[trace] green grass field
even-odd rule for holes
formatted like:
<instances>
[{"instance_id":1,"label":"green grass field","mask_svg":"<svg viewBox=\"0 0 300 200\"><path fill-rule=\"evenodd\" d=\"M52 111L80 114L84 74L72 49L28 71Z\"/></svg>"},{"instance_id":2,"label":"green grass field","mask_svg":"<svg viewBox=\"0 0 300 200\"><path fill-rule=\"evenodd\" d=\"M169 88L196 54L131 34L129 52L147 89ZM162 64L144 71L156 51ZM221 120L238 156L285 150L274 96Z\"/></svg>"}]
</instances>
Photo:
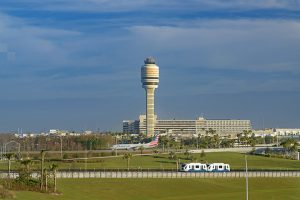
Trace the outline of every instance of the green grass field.
<instances>
[{"instance_id":1,"label":"green grass field","mask_svg":"<svg viewBox=\"0 0 300 200\"><path fill-rule=\"evenodd\" d=\"M111 158L89 159L87 163L83 160L68 163L58 162L59 169L85 169L86 166L88 170L89 169L125 169L127 165L125 160L121 157L115 157ZM252 155L248 155L248 169L267 169L288 170L300 170L300 161L284 159L282 158L275 158L259 156ZM176 169L176 161L168 159L168 154L155 155L147 156L134 156L130 161L130 168L136 169L140 168L147 169ZM227 152L223 152L219 153L206 153L205 158L201 159L199 154L193 154L193 156L197 157L198 162L209 162L207 163L220 162L229 163L232 169L244 169L244 154L239 153ZM182 162L192 162L185 157L182 153L177 156L180 157ZM0 165L0 169L5 170L7 169L7 162L2 162ZM17 169L20 165L17 163L12 163L12 169ZM33 165L33 168L38 169L40 165L39 166L39 161Z\"/></svg>"},{"instance_id":2,"label":"green grass field","mask_svg":"<svg viewBox=\"0 0 300 200\"><path fill-rule=\"evenodd\" d=\"M238 200L245 199L245 179L60 179L58 182L58 187L62 195L43 194L34 192L16 192L16 200L101 200L153 200L193 200L197 199L214 200ZM249 200L263 200L267 199L278 200L299 200L300 194L300 178L249 178Z\"/></svg>"}]
</instances>

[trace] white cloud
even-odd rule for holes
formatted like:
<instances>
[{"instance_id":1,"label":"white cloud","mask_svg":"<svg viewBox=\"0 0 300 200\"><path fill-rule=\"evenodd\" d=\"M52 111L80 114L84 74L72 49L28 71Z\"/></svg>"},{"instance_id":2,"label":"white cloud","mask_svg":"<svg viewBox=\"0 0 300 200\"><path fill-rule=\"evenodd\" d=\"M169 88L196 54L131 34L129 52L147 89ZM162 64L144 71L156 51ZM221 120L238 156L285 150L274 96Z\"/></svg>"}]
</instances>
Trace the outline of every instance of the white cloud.
<instances>
[{"instance_id":1,"label":"white cloud","mask_svg":"<svg viewBox=\"0 0 300 200\"><path fill-rule=\"evenodd\" d=\"M95 12L99 11L104 12L127 11L142 10L183 10L181 9L190 10L203 10L226 9L279 9L300 10L300 2L296 0L191 0L187 1L177 0L167 0L163 1L159 0L71 0L73 1L65 0L27 0L25 4L22 0L15 0L15 7L6 6L6 9L25 9L42 10L69 11L90 11ZM5 0L11 2L13 0Z\"/></svg>"},{"instance_id":2,"label":"white cloud","mask_svg":"<svg viewBox=\"0 0 300 200\"><path fill-rule=\"evenodd\" d=\"M230 94L258 92L291 92L300 91L300 80L290 79L286 78L274 79L267 78L258 80L254 78L252 79L246 79L227 77L219 77L216 79L212 79L207 82L207 84L198 84L188 88L180 86L175 88L181 91L180 95L187 95L185 96L194 95L217 94ZM179 94L169 93L167 90L167 95L173 96L177 96Z\"/></svg>"},{"instance_id":3,"label":"white cloud","mask_svg":"<svg viewBox=\"0 0 300 200\"><path fill-rule=\"evenodd\" d=\"M113 51L120 39L104 37L100 34L96 36L68 30L54 28L42 27L31 25L25 20L0 13L0 18L3 19L0 23L1 30L0 39L0 52L6 56L0 56L0 62L1 66L0 71L0 88L2 92L0 99L38 99L61 98L80 98L92 96L97 97L104 95L124 95L122 88L107 88L107 85L114 86L119 82L123 82L122 87L126 86L129 79L133 77L130 73L121 71L117 72L109 69L112 65L117 62L109 51ZM98 73L94 74L88 70L95 69L100 68ZM96 93L95 90L101 90L101 93ZM113 40L113 49L110 46ZM75 75L71 74L77 70ZM107 69L100 69L105 67L109 68Z\"/></svg>"},{"instance_id":4,"label":"white cloud","mask_svg":"<svg viewBox=\"0 0 300 200\"><path fill-rule=\"evenodd\" d=\"M290 80L285 76L260 82L249 80L233 79L234 75L216 79L209 77L206 84L200 85L189 83L199 78L189 71L193 69L234 70L248 71L252 73L283 73L300 74L300 59L298 55L300 48L300 25L299 21L271 20L193 20L187 19L172 21L173 26L129 26L127 30L119 29L117 34L109 29L107 35L100 32L91 34L61 29L30 25L27 21L2 14L0 24L1 29L0 42L5 43L7 51L14 52L6 68L0 70L0 75L7 74L8 79L1 80L1 91L5 91L3 97L10 99L19 97L32 99L57 97L57 98L90 96L88 97L98 97L102 95L121 96L126 95L130 96L135 94L133 87L140 88L139 73L139 67L142 63L145 56L152 55L156 56L161 67L162 76L166 84L173 79L177 88L181 88L182 92L188 95L199 91L203 93L227 93L247 91L272 91L276 90L299 91L298 83L295 79ZM181 74L166 75L170 70L187 71L187 76L194 75L183 84L180 80ZM39 75L41 71L54 69L59 71L47 74L41 77ZM72 76L73 68L79 68L84 73ZM99 69L96 74L88 73L89 69ZM4 89L8 84L11 88L8 92ZM170 85L167 90L174 94Z\"/></svg>"},{"instance_id":5,"label":"white cloud","mask_svg":"<svg viewBox=\"0 0 300 200\"><path fill-rule=\"evenodd\" d=\"M7 53L7 46L5 44L1 44L0 42L0 53Z\"/></svg>"},{"instance_id":6,"label":"white cloud","mask_svg":"<svg viewBox=\"0 0 300 200\"><path fill-rule=\"evenodd\" d=\"M43 28L30 25L20 18L12 17L8 15L0 13L0 18L3 19L0 23L1 32L0 37L0 41L2 41L2 50L5 46L5 50L10 53L9 58L15 57L14 63L10 63L11 66L24 68L29 69L38 65L41 68L53 67L58 66L69 63L66 59L68 53L64 47L64 43L68 38L80 36L80 33L72 31L58 29L52 28Z\"/></svg>"},{"instance_id":7,"label":"white cloud","mask_svg":"<svg viewBox=\"0 0 300 200\"><path fill-rule=\"evenodd\" d=\"M300 9L300 2L296 0L246 0L195 0L200 3L205 3L211 7L216 8L228 8L253 9Z\"/></svg>"},{"instance_id":8,"label":"white cloud","mask_svg":"<svg viewBox=\"0 0 300 200\"><path fill-rule=\"evenodd\" d=\"M300 57L297 55L300 50L300 23L295 21L246 20L210 20L206 21L199 21L191 27L169 27L137 26L130 29L136 38L140 41L139 46L144 46L150 51L156 50L162 54L167 52L181 55L177 65L195 67L205 67L225 69L238 69L254 71L279 71L300 72ZM168 60L167 63L173 62L173 60Z\"/></svg>"}]
</instances>

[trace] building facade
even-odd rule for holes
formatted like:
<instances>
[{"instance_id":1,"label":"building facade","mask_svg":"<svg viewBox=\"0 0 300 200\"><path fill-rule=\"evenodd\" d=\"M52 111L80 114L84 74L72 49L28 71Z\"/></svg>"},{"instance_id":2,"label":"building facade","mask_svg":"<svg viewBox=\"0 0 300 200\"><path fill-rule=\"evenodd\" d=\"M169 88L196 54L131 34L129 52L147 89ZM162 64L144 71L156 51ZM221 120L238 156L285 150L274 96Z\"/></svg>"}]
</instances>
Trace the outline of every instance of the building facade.
<instances>
[{"instance_id":1,"label":"building facade","mask_svg":"<svg viewBox=\"0 0 300 200\"><path fill-rule=\"evenodd\" d=\"M220 119L207 119L200 117L195 120L178 120L174 119L168 120L158 120L156 115L154 115L154 120L155 124L154 129L155 133L159 133L182 134L205 134L209 129L215 130L217 134L223 135L232 134L237 134L242 132L245 130L252 130L251 121L249 120ZM140 134L146 134L146 115L140 115L138 120L127 120L123 121L123 133Z\"/></svg>"},{"instance_id":2,"label":"building facade","mask_svg":"<svg viewBox=\"0 0 300 200\"><path fill-rule=\"evenodd\" d=\"M300 134L300 128L276 128L275 131L275 135L284 136L288 136L292 135L299 136Z\"/></svg>"}]
</instances>

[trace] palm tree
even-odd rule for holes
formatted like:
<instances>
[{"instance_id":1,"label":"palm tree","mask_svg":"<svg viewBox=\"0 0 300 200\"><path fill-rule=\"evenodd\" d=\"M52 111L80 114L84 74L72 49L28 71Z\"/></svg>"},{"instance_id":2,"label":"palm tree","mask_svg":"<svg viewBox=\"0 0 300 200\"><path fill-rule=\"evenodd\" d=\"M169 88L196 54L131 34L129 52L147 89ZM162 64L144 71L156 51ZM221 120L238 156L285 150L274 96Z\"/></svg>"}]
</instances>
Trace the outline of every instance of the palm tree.
<instances>
[{"instance_id":1,"label":"palm tree","mask_svg":"<svg viewBox=\"0 0 300 200\"><path fill-rule=\"evenodd\" d=\"M24 173L23 174L21 172L19 175L21 177L23 175L23 176L27 181L28 182L31 176L31 168L32 160L28 159L29 160L25 160L21 161L21 163L24 167L24 170L20 171Z\"/></svg>"},{"instance_id":2,"label":"palm tree","mask_svg":"<svg viewBox=\"0 0 300 200\"><path fill-rule=\"evenodd\" d=\"M156 155L160 152L156 149L154 149L153 152L155 154L154 157L155 158L159 157Z\"/></svg>"},{"instance_id":3,"label":"palm tree","mask_svg":"<svg viewBox=\"0 0 300 200\"><path fill-rule=\"evenodd\" d=\"M190 157L191 162L196 162L197 161L197 157L193 156Z\"/></svg>"},{"instance_id":4,"label":"palm tree","mask_svg":"<svg viewBox=\"0 0 300 200\"><path fill-rule=\"evenodd\" d=\"M48 175L46 167L44 170L45 182L45 190L47 193L48 189Z\"/></svg>"},{"instance_id":5,"label":"palm tree","mask_svg":"<svg viewBox=\"0 0 300 200\"><path fill-rule=\"evenodd\" d=\"M251 147L255 147L255 146L257 142L255 137L252 137L248 139L249 143Z\"/></svg>"},{"instance_id":6,"label":"palm tree","mask_svg":"<svg viewBox=\"0 0 300 200\"><path fill-rule=\"evenodd\" d=\"M203 162L205 155L206 157L206 155L203 149L200 154L201 159Z\"/></svg>"},{"instance_id":7,"label":"palm tree","mask_svg":"<svg viewBox=\"0 0 300 200\"><path fill-rule=\"evenodd\" d=\"M169 158L170 160L174 160L178 157L176 155L172 150L169 154Z\"/></svg>"},{"instance_id":8,"label":"palm tree","mask_svg":"<svg viewBox=\"0 0 300 200\"><path fill-rule=\"evenodd\" d=\"M146 149L142 146L138 149L140 149L141 154L143 154L143 150Z\"/></svg>"},{"instance_id":9,"label":"palm tree","mask_svg":"<svg viewBox=\"0 0 300 200\"><path fill-rule=\"evenodd\" d=\"M177 172L179 170L180 160L179 156L176 160L176 166Z\"/></svg>"},{"instance_id":10,"label":"palm tree","mask_svg":"<svg viewBox=\"0 0 300 200\"><path fill-rule=\"evenodd\" d=\"M242 133L238 133L237 135L238 141L238 148L240 145L240 140L242 136Z\"/></svg>"},{"instance_id":11,"label":"palm tree","mask_svg":"<svg viewBox=\"0 0 300 200\"><path fill-rule=\"evenodd\" d=\"M214 148L219 148L220 144L220 138L218 134L214 134L216 135L213 135L213 144Z\"/></svg>"},{"instance_id":12,"label":"palm tree","mask_svg":"<svg viewBox=\"0 0 300 200\"><path fill-rule=\"evenodd\" d=\"M123 157L123 159L126 159L127 161L127 170L129 171L130 158L131 160L132 158L132 154L130 153L125 153Z\"/></svg>"},{"instance_id":13,"label":"palm tree","mask_svg":"<svg viewBox=\"0 0 300 200\"><path fill-rule=\"evenodd\" d=\"M25 166L26 171L30 171L30 166L32 162L32 160L28 159L26 160L21 161L21 164Z\"/></svg>"},{"instance_id":14,"label":"palm tree","mask_svg":"<svg viewBox=\"0 0 300 200\"><path fill-rule=\"evenodd\" d=\"M43 189L43 185L45 184L43 184L44 176L44 161L46 153L46 150L41 150L40 154L41 156L41 178L40 189L42 190Z\"/></svg>"},{"instance_id":15,"label":"palm tree","mask_svg":"<svg viewBox=\"0 0 300 200\"><path fill-rule=\"evenodd\" d=\"M211 128L209 128L209 129L206 133L212 136L212 135L216 134L216 130L215 130Z\"/></svg>"},{"instance_id":16,"label":"palm tree","mask_svg":"<svg viewBox=\"0 0 300 200\"><path fill-rule=\"evenodd\" d=\"M168 145L169 141L167 137L165 136L163 136L159 138L159 144L162 144L163 146L163 152L165 152L165 147Z\"/></svg>"},{"instance_id":17,"label":"palm tree","mask_svg":"<svg viewBox=\"0 0 300 200\"><path fill-rule=\"evenodd\" d=\"M199 143L201 136L201 134L198 134L197 139L197 149L199 149Z\"/></svg>"},{"instance_id":18,"label":"palm tree","mask_svg":"<svg viewBox=\"0 0 300 200\"><path fill-rule=\"evenodd\" d=\"M265 154L268 155L272 153L272 151L268 146L265 150Z\"/></svg>"},{"instance_id":19,"label":"palm tree","mask_svg":"<svg viewBox=\"0 0 300 200\"><path fill-rule=\"evenodd\" d=\"M243 136L240 138L240 142L243 144L241 145L246 145L247 143L247 137L246 136Z\"/></svg>"},{"instance_id":20,"label":"palm tree","mask_svg":"<svg viewBox=\"0 0 300 200\"><path fill-rule=\"evenodd\" d=\"M245 139L245 140L247 147L249 143L250 145L250 139L249 139L252 134L252 130L243 130L243 132Z\"/></svg>"},{"instance_id":21,"label":"palm tree","mask_svg":"<svg viewBox=\"0 0 300 200\"><path fill-rule=\"evenodd\" d=\"M172 145L175 150L176 153L180 147L180 144L178 142L174 142Z\"/></svg>"},{"instance_id":22,"label":"palm tree","mask_svg":"<svg viewBox=\"0 0 300 200\"><path fill-rule=\"evenodd\" d=\"M203 137L201 138L200 147L203 148L208 148L210 143L210 137L208 136Z\"/></svg>"},{"instance_id":23,"label":"palm tree","mask_svg":"<svg viewBox=\"0 0 300 200\"><path fill-rule=\"evenodd\" d=\"M11 158L12 160L15 156L15 154L13 153L8 153L3 155L5 156L3 157L7 158L8 162L8 179L10 179L11 164Z\"/></svg>"},{"instance_id":24,"label":"palm tree","mask_svg":"<svg viewBox=\"0 0 300 200\"><path fill-rule=\"evenodd\" d=\"M187 148L184 154L185 155L187 160L189 159L189 157L191 154L188 150Z\"/></svg>"},{"instance_id":25,"label":"palm tree","mask_svg":"<svg viewBox=\"0 0 300 200\"><path fill-rule=\"evenodd\" d=\"M298 142L294 139L288 138L290 139L288 139L281 143L281 144L284 148L285 150L291 153L293 153L297 151L298 147Z\"/></svg>"},{"instance_id":26,"label":"palm tree","mask_svg":"<svg viewBox=\"0 0 300 200\"><path fill-rule=\"evenodd\" d=\"M160 152L156 149L154 149L153 152L154 154L158 154Z\"/></svg>"},{"instance_id":27,"label":"palm tree","mask_svg":"<svg viewBox=\"0 0 300 200\"><path fill-rule=\"evenodd\" d=\"M54 184L54 193L56 193L57 187L56 174L58 166L57 164L53 164L50 166L50 170L53 172Z\"/></svg>"}]
</instances>

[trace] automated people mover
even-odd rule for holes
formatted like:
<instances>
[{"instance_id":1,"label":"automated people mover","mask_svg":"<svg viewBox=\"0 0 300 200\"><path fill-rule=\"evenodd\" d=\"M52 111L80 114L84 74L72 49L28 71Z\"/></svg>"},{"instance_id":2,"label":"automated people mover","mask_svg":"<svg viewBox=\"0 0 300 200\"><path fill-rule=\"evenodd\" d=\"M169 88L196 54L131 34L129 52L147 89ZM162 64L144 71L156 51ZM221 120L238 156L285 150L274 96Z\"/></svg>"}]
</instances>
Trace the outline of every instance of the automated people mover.
<instances>
[{"instance_id":1,"label":"automated people mover","mask_svg":"<svg viewBox=\"0 0 300 200\"><path fill-rule=\"evenodd\" d=\"M185 164L181 164L180 171L185 172L229 172L230 170L230 166L229 164L219 163L206 164L200 163L183 163Z\"/></svg>"}]
</instances>

